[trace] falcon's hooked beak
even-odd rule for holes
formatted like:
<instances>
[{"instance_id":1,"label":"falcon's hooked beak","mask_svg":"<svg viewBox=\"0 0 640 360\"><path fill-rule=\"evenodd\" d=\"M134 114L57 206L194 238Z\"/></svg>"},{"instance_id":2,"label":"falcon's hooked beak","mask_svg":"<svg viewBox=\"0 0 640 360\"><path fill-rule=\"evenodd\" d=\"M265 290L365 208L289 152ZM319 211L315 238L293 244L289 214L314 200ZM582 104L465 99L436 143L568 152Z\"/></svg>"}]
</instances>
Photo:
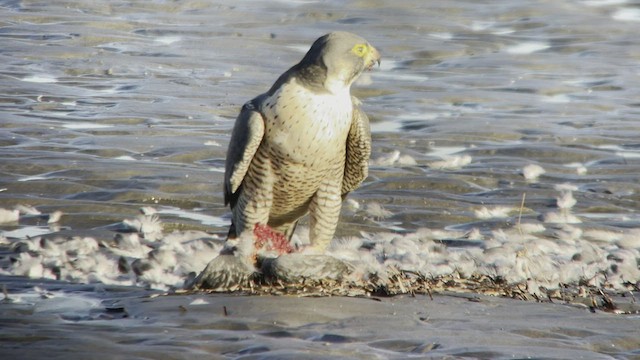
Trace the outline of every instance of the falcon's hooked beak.
<instances>
[{"instance_id":1,"label":"falcon's hooked beak","mask_svg":"<svg viewBox=\"0 0 640 360\"><path fill-rule=\"evenodd\" d=\"M381 56L378 50L372 46L369 45L367 54L366 55L364 61L365 59L365 67L367 70L371 70L373 66L377 63L378 67L380 66L380 62Z\"/></svg>"}]
</instances>

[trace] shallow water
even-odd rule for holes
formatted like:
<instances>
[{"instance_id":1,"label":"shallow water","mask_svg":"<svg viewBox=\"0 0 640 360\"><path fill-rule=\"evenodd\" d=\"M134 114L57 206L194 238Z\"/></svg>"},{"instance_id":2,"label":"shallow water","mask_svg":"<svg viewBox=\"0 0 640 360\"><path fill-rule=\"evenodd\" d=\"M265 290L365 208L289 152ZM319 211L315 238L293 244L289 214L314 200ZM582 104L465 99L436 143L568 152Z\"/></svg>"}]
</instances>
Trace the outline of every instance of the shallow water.
<instances>
[{"instance_id":1,"label":"shallow water","mask_svg":"<svg viewBox=\"0 0 640 360\"><path fill-rule=\"evenodd\" d=\"M414 1L380 2L335 1L220 2L100 1L0 1L0 77L4 90L0 95L0 208L11 209L19 205L34 206L42 215L21 210L20 220L0 224L0 272L13 283L13 275L160 288L179 286L191 272L198 272L218 250L228 223L221 190L223 164L231 126L241 104L269 88L278 75L300 59L314 39L331 30L353 31L366 38L383 53L382 67L364 75L352 92L361 98L372 121L374 149L370 175L363 187L350 195L336 235L383 245L389 263L435 275L480 272L527 284L533 293L586 279L593 285L608 286L619 292L638 289L640 249L640 121L640 41L637 36L640 17L636 3L621 1L510 2L506 3ZM160 272L143 276L118 273L118 258L145 259L151 250ZM125 224L124 219L136 219L142 206L153 206L164 227L160 234L153 225ZM113 230L137 230L144 238L113 239ZM47 216L57 210L65 213L59 221L47 224ZM425 245L407 255L407 241ZM345 245L334 252L348 257L351 249ZM58 231L44 242L37 236ZM57 263L61 250L70 261ZM75 235L78 244L63 243ZM15 252L18 243L28 251Z\"/></svg>"}]
</instances>

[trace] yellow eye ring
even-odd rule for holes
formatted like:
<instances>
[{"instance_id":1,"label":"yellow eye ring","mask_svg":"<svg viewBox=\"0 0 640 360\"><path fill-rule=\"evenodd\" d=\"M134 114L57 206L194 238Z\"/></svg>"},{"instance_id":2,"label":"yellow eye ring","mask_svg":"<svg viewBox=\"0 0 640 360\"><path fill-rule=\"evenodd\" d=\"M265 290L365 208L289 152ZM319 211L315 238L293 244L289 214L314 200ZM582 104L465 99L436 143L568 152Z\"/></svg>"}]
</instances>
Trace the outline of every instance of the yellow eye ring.
<instances>
[{"instance_id":1,"label":"yellow eye ring","mask_svg":"<svg viewBox=\"0 0 640 360\"><path fill-rule=\"evenodd\" d=\"M362 57L366 54L368 50L368 46L365 44L357 44L352 48L352 52L357 55L357 56Z\"/></svg>"}]
</instances>

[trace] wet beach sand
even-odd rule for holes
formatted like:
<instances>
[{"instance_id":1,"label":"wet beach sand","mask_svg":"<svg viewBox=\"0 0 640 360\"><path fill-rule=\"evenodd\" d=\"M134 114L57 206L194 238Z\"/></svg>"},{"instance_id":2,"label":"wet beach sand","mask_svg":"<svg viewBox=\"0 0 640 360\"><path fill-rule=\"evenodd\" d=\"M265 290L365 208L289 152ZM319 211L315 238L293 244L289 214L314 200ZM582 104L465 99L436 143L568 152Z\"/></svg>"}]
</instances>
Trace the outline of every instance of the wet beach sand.
<instances>
[{"instance_id":1,"label":"wet beach sand","mask_svg":"<svg viewBox=\"0 0 640 360\"><path fill-rule=\"evenodd\" d=\"M13 300L4 302L0 308L0 344L4 357L25 359L294 359L501 359L524 358L551 359L635 359L640 357L640 340L637 336L638 316L616 316L598 311L593 312L584 306L529 302L497 297L471 294L445 293L434 295L356 298L350 297L247 296L223 294L199 294L181 295L149 294L139 289L99 287L31 282L39 287L39 293L9 295Z\"/></svg>"},{"instance_id":2,"label":"wet beach sand","mask_svg":"<svg viewBox=\"0 0 640 360\"><path fill-rule=\"evenodd\" d=\"M49 2L0 0L0 198L0 283L6 293L0 303L0 357L25 359L58 358L356 359L459 358L640 359L638 292L640 284L640 74L638 70L640 13L636 4L625 0L513 1L506 3L423 1L372 2L258 1L63 1ZM253 295L182 292L182 287L220 251L229 222L221 191L225 153L234 119L243 102L268 89L278 75L299 60L315 38L334 29L359 33L383 52L382 67L364 75L353 89L371 118L374 142L369 179L347 198L330 255L352 264L357 269L347 292L273 286L255 289ZM370 287L372 281L397 295L387 297ZM304 242L306 226L302 223L295 239Z\"/></svg>"}]
</instances>

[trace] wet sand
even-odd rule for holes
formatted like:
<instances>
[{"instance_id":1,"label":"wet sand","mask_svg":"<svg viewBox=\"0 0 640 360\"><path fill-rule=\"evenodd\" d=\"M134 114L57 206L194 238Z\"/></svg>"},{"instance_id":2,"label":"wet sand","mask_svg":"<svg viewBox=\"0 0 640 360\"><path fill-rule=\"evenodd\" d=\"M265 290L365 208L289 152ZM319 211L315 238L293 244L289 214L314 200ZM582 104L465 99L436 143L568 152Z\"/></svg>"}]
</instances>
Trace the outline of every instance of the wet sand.
<instances>
[{"instance_id":1,"label":"wet sand","mask_svg":"<svg viewBox=\"0 0 640 360\"><path fill-rule=\"evenodd\" d=\"M50 292L16 301L0 305L0 349L5 358L36 359L351 359L427 359L450 358L495 359L529 358L544 359L640 359L640 339L635 331L640 325L639 316L618 316L598 311L592 312L587 307L550 303L538 303L471 294L437 294L433 296L410 296L355 298L337 297L243 296L229 294L151 295L129 288L95 290L75 284L75 291L62 293L55 290L56 285L44 284L41 289L52 288Z\"/></svg>"}]
</instances>

